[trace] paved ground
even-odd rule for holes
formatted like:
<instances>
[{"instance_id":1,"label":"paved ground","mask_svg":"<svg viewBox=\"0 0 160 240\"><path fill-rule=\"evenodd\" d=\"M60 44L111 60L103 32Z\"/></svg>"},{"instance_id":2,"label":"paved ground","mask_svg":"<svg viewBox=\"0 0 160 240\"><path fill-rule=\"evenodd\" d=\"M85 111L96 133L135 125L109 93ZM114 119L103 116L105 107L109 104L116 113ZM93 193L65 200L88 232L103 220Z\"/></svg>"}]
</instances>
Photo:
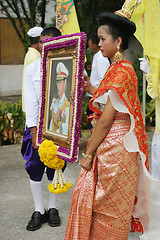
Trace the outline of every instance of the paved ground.
<instances>
[{"instance_id":1,"label":"paved ground","mask_svg":"<svg viewBox=\"0 0 160 240\"><path fill-rule=\"evenodd\" d=\"M60 212L62 223L61 227L53 228L45 224L42 227L42 228L34 232L30 232L25 229L28 222L33 211L33 202L31 193L29 185L29 179L27 174L24 169L25 163L20 153L21 145L10 145L6 146L0 146L0 240L63 240L65 232L66 225L69 212L72 188L66 193L62 195L58 195L58 208ZM73 164L68 164L65 174L66 179L74 185L80 169L80 166L75 163ZM45 205L47 208L48 195L47 184L48 184L46 179L44 176L44 185L46 186L44 189L44 195ZM86 140L81 140L80 145L80 155L86 145ZM138 234L130 234L128 240L135 240L139 239ZM151 141L152 133L148 134L149 140L149 148Z\"/></svg>"}]
</instances>

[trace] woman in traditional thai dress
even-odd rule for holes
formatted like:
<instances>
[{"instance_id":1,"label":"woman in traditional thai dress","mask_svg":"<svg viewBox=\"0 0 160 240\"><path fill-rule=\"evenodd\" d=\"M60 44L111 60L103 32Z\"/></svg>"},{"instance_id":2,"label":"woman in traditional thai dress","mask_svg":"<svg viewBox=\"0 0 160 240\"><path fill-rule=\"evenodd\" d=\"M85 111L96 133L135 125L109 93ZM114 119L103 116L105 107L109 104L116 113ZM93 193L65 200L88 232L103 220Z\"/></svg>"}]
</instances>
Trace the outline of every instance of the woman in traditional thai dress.
<instances>
[{"instance_id":1,"label":"woman in traditional thai dress","mask_svg":"<svg viewBox=\"0 0 160 240\"><path fill-rule=\"evenodd\" d=\"M94 112L92 122L94 128L86 149L80 162L82 167L76 184L73 190L70 213L66 230L65 240L70 240L74 239L81 240L124 240L128 239L129 227L134 204L136 204L137 170L138 172L138 154L139 150L146 158L145 166L148 168L148 149L141 108L138 96L138 82L137 77L131 63L125 60L124 50L128 49L128 43L129 39L134 33L136 29L135 24L126 18L118 15L120 13L110 13L106 12L99 15L99 22L98 35L100 40L99 45L104 57L109 57L112 63L105 75L97 90L89 83L87 77L85 77L85 90L90 92L93 96L89 104L90 109ZM138 226L140 231L142 226L139 222ZM134 226L134 220L132 226Z\"/></svg>"}]
</instances>

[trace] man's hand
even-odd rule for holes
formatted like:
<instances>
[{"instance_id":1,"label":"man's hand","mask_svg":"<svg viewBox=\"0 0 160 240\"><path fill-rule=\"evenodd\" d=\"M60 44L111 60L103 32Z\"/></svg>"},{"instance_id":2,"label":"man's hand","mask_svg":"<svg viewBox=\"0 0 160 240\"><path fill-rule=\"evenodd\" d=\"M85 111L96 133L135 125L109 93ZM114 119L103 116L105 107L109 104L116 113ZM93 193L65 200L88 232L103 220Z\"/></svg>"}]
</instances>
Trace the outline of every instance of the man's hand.
<instances>
[{"instance_id":1,"label":"man's hand","mask_svg":"<svg viewBox=\"0 0 160 240\"><path fill-rule=\"evenodd\" d=\"M31 138L32 142L32 146L35 150L36 149L38 148L36 144L36 139L37 131L37 127L34 127L30 128Z\"/></svg>"},{"instance_id":2,"label":"man's hand","mask_svg":"<svg viewBox=\"0 0 160 240\"><path fill-rule=\"evenodd\" d=\"M90 92L90 88L91 84L88 76L87 75L83 75L84 80L83 85L83 92Z\"/></svg>"},{"instance_id":3,"label":"man's hand","mask_svg":"<svg viewBox=\"0 0 160 240\"><path fill-rule=\"evenodd\" d=\"M89 159L84 157L80 160L80 164L83 168L84 169L88 171L92 168L91 162L92 164L92 159Z\"/></svg>"}]
</instances>

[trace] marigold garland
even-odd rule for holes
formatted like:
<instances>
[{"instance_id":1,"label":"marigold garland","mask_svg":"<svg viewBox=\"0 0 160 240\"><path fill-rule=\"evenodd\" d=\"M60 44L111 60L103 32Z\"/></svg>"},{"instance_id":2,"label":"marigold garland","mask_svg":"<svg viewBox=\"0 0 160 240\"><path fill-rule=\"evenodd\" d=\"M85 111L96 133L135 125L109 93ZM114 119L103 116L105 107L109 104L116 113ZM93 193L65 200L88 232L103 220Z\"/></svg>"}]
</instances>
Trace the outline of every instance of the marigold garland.
<instances>
[{"instance_id":1,"label":"marigold garland","mask_svg":"<svg viewBox=\"0 0 160 240\"><path fill-rule=\"evenodd\" d=\"M58 147L52 142L54 141L48 140L44 140L40 145L39 150L38 148L39 157L40 155L40 160L48 167L54 169L62 169L65 163L65 161L60 158L57 157L57 151Z\"/></svg>"},{"instance_id":2,"label":"marigold garland","mask_svg":"<svg viewBox=\"0 0 160 240\"><path fill-rule=\"evenodd\" d=\"M67 192L68 190L72 185L71 183L67 182L66 181L63 175L62 170L63 167L65 163L65 161L60 158L57 157L57 151L58 147L50 140L44 140L40 145L38 151L40 158L40 159L46 166L55 170L54 178L52 184L49 184L48 187L49 191L56 194L61 193Z\"/></svg>"},{"instance_id":3,"label":"marigold garland","mask_svg":"<svg viewBox=\"0 0 160 240\"><path fill-rule=\"evenodd\" d=\"M52 184L49 184L48 187L49 191L56 194L67 192L68 190L72 185L71 183L67 182L66 181L63 175L62 170L57 170L56 169L55 174Z\"/></svg>"}]
</instances>

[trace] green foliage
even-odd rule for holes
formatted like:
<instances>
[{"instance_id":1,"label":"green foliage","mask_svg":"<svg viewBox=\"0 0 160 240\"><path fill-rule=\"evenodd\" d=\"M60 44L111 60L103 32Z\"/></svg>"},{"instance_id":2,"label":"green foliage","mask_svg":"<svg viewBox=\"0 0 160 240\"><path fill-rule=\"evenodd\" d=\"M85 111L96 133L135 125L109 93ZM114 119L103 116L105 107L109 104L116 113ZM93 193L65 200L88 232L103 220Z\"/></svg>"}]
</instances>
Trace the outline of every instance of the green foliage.
<instances>
[{"instance_id":1,"label":"green foliage","mask_svg":"<svg viewBox=\"0 0 160 240\"><path fill-rule=\"evenodd\" d=\"M20 97L18 100L18 103L7 104L7 111L12 114L12 118L14 121L14 123L12 129L15 131L19 130L22 134L24 132L25 124L25 115L23 111L22 110L22 100Z\"/></svg>"},{"instance_id":2,"label":"green foliage","mask_svg":"<svg viewBox=\"0 0 160 240\"><path fill-rule=\"evenodd\" d=\"M81 129L90 129L90 126L88 122L87 121L87 110L88 102L88 98L86 98L86 94L84 92L83 96L82 105L82 112L81 125Z\"/></svg>"},{"instance_id":3,"label":"green foliage","mask_svg":"<svg viewBox=\"0 0 160 240\"><path fill-rule=\"evenodd\" d=\"M142 58L144 56L138 55L137 55L133 52L131 52L131 54L134 60L133 62L133 66L138 78L138 93L141 105L142 107L143 97L143 73L140 69L140 64L138 58ZM155 103L153 99L148 95L147 90L146 92L146 112L145 116L146 124L147 129L149 127L154 127L155 125Z\"/></svg>"},{"instance_id":4,"label":"green foliage","mask_svg":"<svg viewBox=\"0 0 160 240\"><path fill-rule=\"evenodd\" d=\"M83 94L82 107L82 111L81 126L81 130L86 130L90 129L90 126L88 122L87 121L87 112L88 102L89 98L86 97L86 93ZM88 76L90 76L91 70L91 50L90 52L89 47L86 51L86 56L85 69L87 72Z\"/></svg>"},{"instance_id":5,"label":"green foliage","mask_svg":"<svg viewBox=\"0 0 160 240\"><path fill-rule=\"evenodd\" d=\"M91 72L91 51L88 49L90 48L86 49L86 57L85 68L87 72L88 76L90 76Z\"/></svg>"},{"instance_id":6,"label":"green foliage","mask_svg":"<svg viewBox=\"0 0 160 240\"><path fill-rule=\"evenodd\" d=\"M0 102L0 137L3 142L7 141L8 142L12 143L17 142L18 136L20 136L24 133L25 125L25 115L23 111L22 110L22 100L20 97L18 100L18 103L13 103L9 104L9 103L6 104L1 101Z\"/></svg>"},{"instance_id":7,"label":"green foliage","mask_svg":"<svg viewBox=\"0 0 160 240\"><path fill-rule=\"evenodd\" d=\"M146 103L146 127L148 131L150 127L155 127L155 103L154 99L151 99L150 101Z\"/></svg>"},{"instance_id":8,"label":"green foliage","mask_svg":"<svg viewBox=\"0 0 160 240\"><path fill-rule=\"evenodd\" d=\"M51 24L49 24L49 27L56 27L56 16L52 18L51 19Z\"/></svg>"},{"instance_id":9,"label":"green foliage","mask_svg":"<svg viewBox=\"0 0 160 240\"><path fill-rule=\"evenodd\" d=\"M113 12L120 9L121 9L122 6L124 2L124 0L114 0L110 1L102 0L74 0L75 5L79 23L81 31L83 31L89 34L96 31L97 30L98 22L98 17L101 12L106 12L104 11Z\"/></svg>"},{"instance_id":10,"label":"green foliage","mask_svg":"<svg viewBox=\"0 0 160 240\"><path fill-rule=\"evenodd\" d=\"M10 125L10 123L7 117L7 107L5 103L2 103L2 101L0 101L0 135L1 137L3 130L4 132L4 129L8 128Z\"/></svg>"}]
</instances>

